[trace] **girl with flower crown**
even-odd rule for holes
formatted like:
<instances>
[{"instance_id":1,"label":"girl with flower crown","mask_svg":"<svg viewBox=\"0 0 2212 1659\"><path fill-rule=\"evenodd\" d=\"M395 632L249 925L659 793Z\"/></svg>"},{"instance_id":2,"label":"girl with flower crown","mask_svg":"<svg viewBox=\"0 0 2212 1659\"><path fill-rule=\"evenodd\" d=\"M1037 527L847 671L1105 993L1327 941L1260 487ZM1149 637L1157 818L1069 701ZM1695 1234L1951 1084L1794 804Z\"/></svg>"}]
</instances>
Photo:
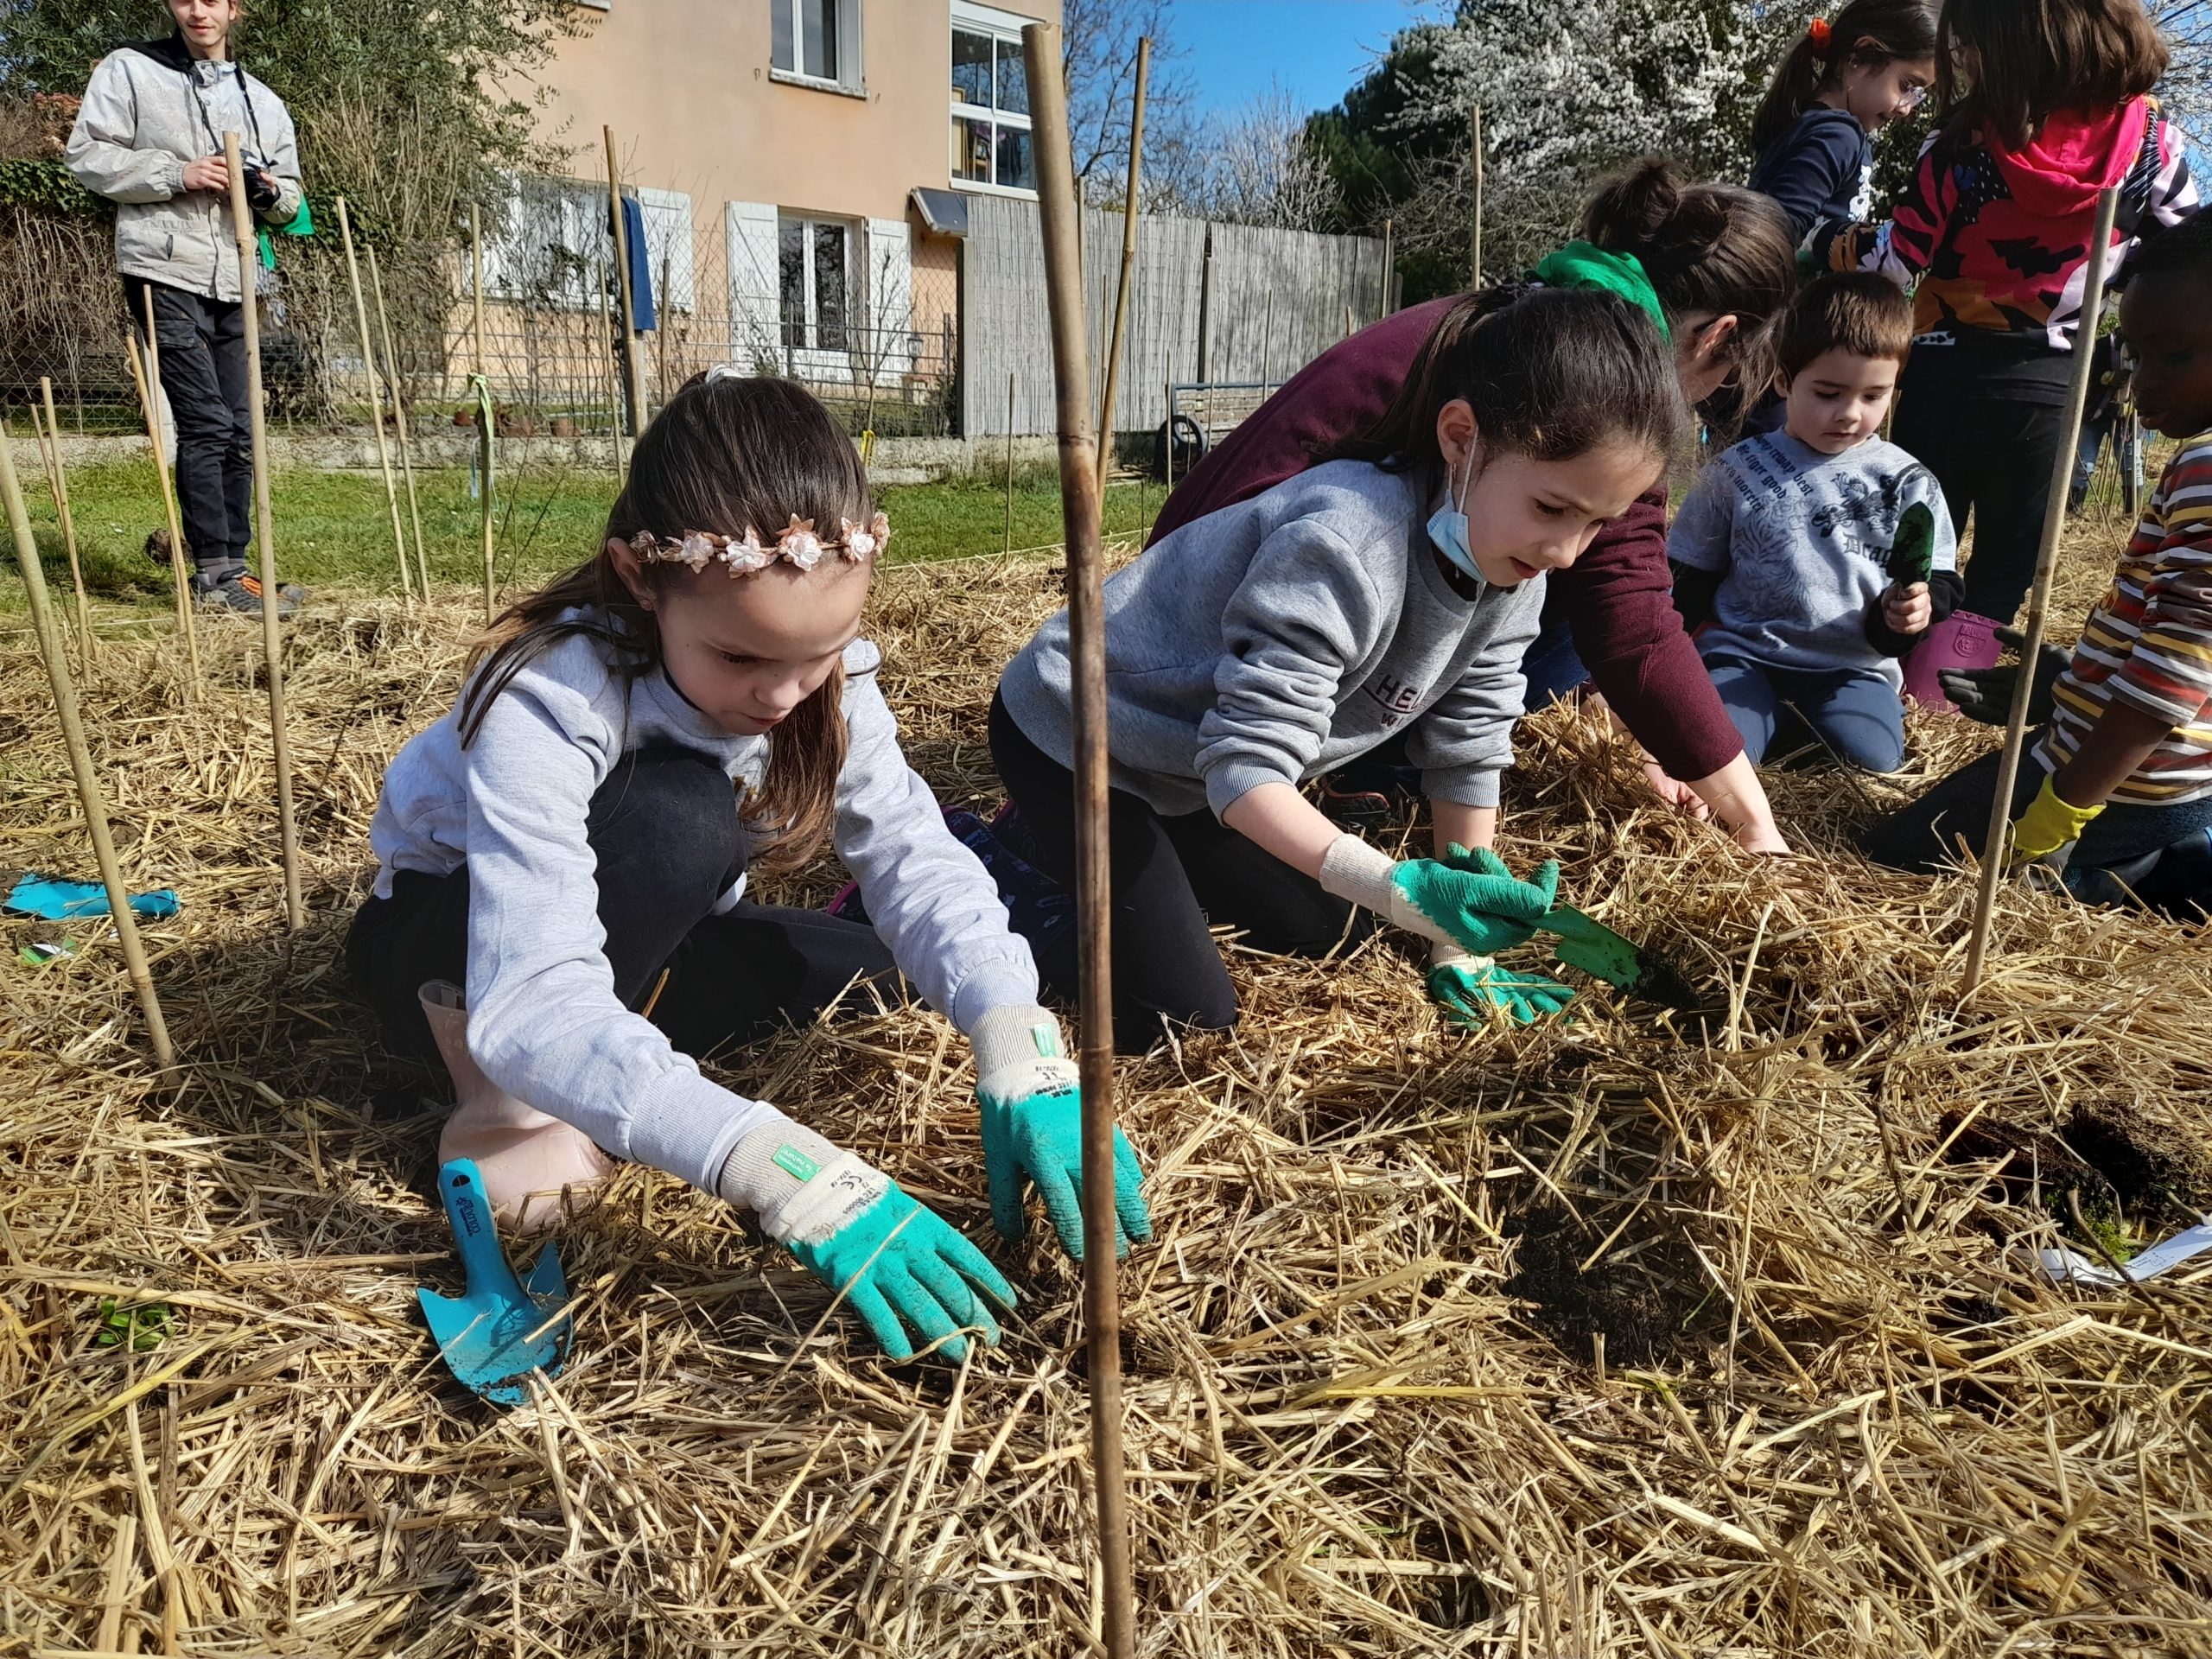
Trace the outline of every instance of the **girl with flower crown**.
<instances>
[{"instance_id":1,"label":"girl with flower crown","mask_svg":"<svg viewBox=\"0 0 2212 1659\"><path fill-rule=\"evenodd\" d=\"M792 383L715 370L688 383L641 437L597 556L509 609L478 653L456 708L404 746L389 770L370 834L378 873L346 943L349 967L392 1050L445 1059L462 1100L440 1152L477 1162L487 1197L509 1220L539 1221L606 1175L608 1155L652 1164L741 1207L849 1305L898 1359L928 1344L958 1358L966 1331L997 1339L990 1304L1011 1306L1014 1293L975 1245L879 1171L780 1110L708 1080L693 1060L817 1015L859 978L895 994L900 975L973 1043L994 1222L1010 1238L1023 1231L1025 1187L1036 1184L1063 1245L1081 1254L1079 1098L1056 1019L1038 1004L1038 974L981 863L947 830L928 788L905 760L859 620L887 528L850 442L816 400ZM747 879L804 865L827 840L856 875L872 924L749 902ZM1135 1156L1118 1141L1112 1178L1123 1232L1149 1236Z\"/></svg>"}]
</instances>

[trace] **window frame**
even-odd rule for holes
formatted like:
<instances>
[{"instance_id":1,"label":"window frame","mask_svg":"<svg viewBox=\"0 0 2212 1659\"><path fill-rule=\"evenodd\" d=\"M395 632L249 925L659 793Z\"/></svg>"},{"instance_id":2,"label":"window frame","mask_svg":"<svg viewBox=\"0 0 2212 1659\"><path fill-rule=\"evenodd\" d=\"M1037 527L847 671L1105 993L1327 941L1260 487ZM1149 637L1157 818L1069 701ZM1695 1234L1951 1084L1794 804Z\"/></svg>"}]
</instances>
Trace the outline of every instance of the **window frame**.
<instances>
[{"instance_id":1,"label":"window frame","mask_svg":"<svg viewBox=\"0 0 2212 1659\"><path fill-rule=\"evenodd\" d=\"M770 0L772 16L769 76L772 81L860 98L866 98L861 0L836 0L841 73L836 77L822 77L805 73L805 32L803 27L807 0ZM775 64L774 27L778 13L788 20L792 61L789 68Z\"/></svg>"},{"instance_id":2,"label":"window frame","mask_svg":"<svg viewBox=\"0 0 2212 1659\"><path fill-rule=\"evenodd\" d=\"M854 377L854 342L864 300L855 269L856 248L865 260L866 224L838 215L778 208L777 347L788 371L799 378L833 382ZM845 346L824 348L818 342L820 305L816 264L817 232L819 228L836 228L843 234L845 249ZM791 226L800 229L803 264L804 315L800 343L791 340L791 321L784 315L780 260L783 234Z\"/></svg>"},{"instance_id":3,"label":"window frame","mask_svg":"<svg viewBox=\"0 0 2212 1659\"><path fill-rule=\"evenodd\" d=\"M963 0L951 0L948 35L948 68L951 35L961 31L992 39L992 105L970 105L954 94L949 99L948 123L957 120L987 123L990 127L993 178L984 181L963 176L950 166L952 149L949 125L948 154L950 184L953 189L1033 200L1038 198L1036 188L1001 184L995 178L1001 127L1031 133L1031 168L1033 177L1035 166L1033 114L1003 111L995 106L1000 44L1012 44L1018 53L1022 48L1021 27L1035 20Z\"/></svg>"}]
</instances>

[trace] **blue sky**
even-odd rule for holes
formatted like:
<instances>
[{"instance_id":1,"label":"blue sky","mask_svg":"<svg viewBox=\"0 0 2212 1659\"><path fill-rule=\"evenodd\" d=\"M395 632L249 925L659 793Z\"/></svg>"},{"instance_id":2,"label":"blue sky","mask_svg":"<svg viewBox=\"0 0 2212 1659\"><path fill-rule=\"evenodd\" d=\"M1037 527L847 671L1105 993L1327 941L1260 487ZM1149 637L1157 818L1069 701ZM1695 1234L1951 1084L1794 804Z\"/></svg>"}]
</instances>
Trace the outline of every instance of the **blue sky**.
<instances>
[{"instance_id":1,"label":"blue sky","mask_svg":"<svg viewBox=\"0 0 2212 1659\"><path fill-rule=\"evenodd\" d=\"M1174 13L1174 34L1183 50L1182 67L1195 85L1202 108L1231 110L1280 83L1303 108L1321 108L1335 103L1370 65L1396 30L1417 20L1449 16L1450 0L1179 0Z\"/></svg>"}]
</instances>

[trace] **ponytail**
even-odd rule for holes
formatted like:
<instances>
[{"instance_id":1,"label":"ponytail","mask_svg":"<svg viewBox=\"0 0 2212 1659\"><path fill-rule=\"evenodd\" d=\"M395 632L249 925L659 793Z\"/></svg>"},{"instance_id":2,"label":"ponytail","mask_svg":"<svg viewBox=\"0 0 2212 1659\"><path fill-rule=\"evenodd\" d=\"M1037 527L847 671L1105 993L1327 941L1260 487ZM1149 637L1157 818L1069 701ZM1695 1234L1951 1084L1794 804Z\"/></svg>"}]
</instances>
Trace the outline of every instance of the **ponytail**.
<instances>
[{"instance_id":1,"label":"ponytail","mask_svg":"<svg viewBox=\"0 0 2212 1659\"><path fill-rule=\"evenodd\" d=\"M1937 13L1932 0L1849 0L1832 22L1816 17L1783 59L1755 116L1751 134L1754 152L1764 152L1784 136L1824 90L1835 84L1840 67L1848 63L1877 69L1892 61L1934 60L1936 56Z\"/></svg>"}]
</instances>

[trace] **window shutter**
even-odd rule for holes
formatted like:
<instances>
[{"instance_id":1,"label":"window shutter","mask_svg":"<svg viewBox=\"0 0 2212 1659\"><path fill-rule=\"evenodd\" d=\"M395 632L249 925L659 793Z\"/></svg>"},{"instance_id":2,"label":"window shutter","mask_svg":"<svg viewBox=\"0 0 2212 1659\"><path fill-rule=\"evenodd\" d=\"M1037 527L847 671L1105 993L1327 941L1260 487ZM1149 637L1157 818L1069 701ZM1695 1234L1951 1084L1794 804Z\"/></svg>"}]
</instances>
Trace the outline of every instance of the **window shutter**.
<instances>
[{"instance_id":1,"label":"window shutter","mask_svg":"<svg viewBox=\"0 0 2212 1659\"><path fill-rule=\"evenodd\" d=\"M734 201L726 203L725 219L732 365L747 372L779 372L782 365L779 323L779 239L778 210L773 205Z\"/></svg>"},{"instance_id":2,"label":"window shutter","mask_svg":"<svg viewBox=\"0 0 2212 1659\"><path fill-rule=\"evenodd\" d=\"M868 219L865 224L866 272L862 285L866 331L862 341L866 367L879 384L894 383L914 369L909 338L912 331L912 278L909 226L904 219Z\"/></svg>"},{"instance_id":3,"label":"window shutter","mask_svg":"<svg viewBox=\"0 0 2212 1659\"><path fill-rule=\"evenodd\" d=\"M690 314L696 308L696 276L690 197L683 192L641 188L637 192L645 226L648 266L660 308Z\"/></svg>"}]
</instances>

